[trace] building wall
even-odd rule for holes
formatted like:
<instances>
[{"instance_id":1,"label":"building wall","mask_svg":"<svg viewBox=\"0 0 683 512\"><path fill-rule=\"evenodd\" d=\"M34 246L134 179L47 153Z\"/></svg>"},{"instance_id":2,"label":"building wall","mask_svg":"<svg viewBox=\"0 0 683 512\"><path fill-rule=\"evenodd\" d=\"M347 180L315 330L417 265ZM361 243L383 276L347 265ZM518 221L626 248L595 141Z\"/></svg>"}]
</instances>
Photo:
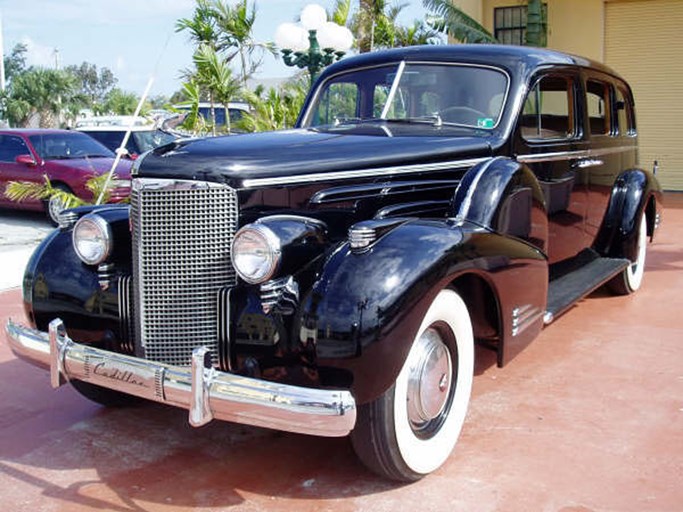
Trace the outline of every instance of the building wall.
<instances>
[{"instance_id":1,"label":"building wall","mask_svg":"<svg viewBox=\"0 0 683 512\"><path fill-rule=\"evenodd\" d=\"M614 1L606 3L605 46L605 62L624 76L633 89L635 99L640 151L640 165L645 168L651 168L655 159L659 166L659 181L665 189L683 191L683 145L681 141L683 134L683 43L680 32L683 25L683 0L639 0L635 1Z\"/></svg>"},{"instance_id":2,"label":"building wall","mask_svg":"<svg viewBox=\"0 0 683 512\"><path fill-rule=\"evenodd\" d=\"M548 48L578 55L602 62L604 53L604 0L545 0L548 6ZM494 8L501 7L526 4L526 0L482 0L482 24L493 34L493 18Z\"/></svg>"},{"instance_id":3,"label":"building wall","mask_svg":"<svg viewBox=\"0 0 683 512\"><path fill-rule=\"evenodd\" d=\"M665 189L683 191L683 145L679 142L683 129L683 50L683 39L680 34L683 23L683 0L545 0L548 6L548 48L583 56L605 63L624 76L633 88L636 104L641 159L641 167L650 168L654 160L658 161L660 169L659 180ZM452 0L493 33L494 8L526 4L526 0Z\"/></svg>"}]
</instances>

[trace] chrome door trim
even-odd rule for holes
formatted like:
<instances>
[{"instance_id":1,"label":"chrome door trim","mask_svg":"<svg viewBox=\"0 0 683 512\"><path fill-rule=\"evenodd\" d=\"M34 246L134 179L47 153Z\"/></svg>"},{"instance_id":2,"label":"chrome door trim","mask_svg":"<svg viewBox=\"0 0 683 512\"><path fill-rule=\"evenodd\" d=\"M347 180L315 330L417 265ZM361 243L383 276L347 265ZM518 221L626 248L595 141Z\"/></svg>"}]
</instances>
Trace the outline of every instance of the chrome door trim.
<instances>
[{"instance_id":1,"label":"chrome door trim","mask_svg":"<svg viewBox=\"0 0 683 512\"><path fill-rule=\"evenodd\" d=\"M524 163L533 163L553 161L559 161L571 159L590 159L601 156L637 150L637 146L617 146L619 147L600 148L596 149L568 151L553 152L533 154L525 154L516 156L517 161Z\"/></svg>"}]
</instances>

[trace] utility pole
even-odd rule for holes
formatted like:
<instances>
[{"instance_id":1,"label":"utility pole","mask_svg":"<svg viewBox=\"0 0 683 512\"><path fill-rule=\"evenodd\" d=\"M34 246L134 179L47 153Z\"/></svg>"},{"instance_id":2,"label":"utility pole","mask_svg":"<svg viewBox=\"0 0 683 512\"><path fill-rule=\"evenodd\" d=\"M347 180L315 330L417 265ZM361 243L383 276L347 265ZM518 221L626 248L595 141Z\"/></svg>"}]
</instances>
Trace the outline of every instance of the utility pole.
<instances>
[{"instance_id":1,"label":"utility pole","mask_svg":"<svg viewBox=\"0 0 683 512\"><path fill-rule=\"evenodd\" d=\"M6 88L5 74L4 57L4 38L2 28L2 16L0 12L0 91L4 92Z\"/></svg>"}]
</instances>

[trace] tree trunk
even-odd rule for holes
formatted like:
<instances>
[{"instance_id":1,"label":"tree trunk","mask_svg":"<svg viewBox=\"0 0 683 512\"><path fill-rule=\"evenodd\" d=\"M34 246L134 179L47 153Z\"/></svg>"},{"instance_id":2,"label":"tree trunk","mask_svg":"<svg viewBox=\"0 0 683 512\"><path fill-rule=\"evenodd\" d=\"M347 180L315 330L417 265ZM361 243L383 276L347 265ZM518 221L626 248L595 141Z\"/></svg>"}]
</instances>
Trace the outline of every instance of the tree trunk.
<instances>
[{"instance_id":1,"label":"tree trunk","mask_svg":"<svg viewBox=\"0 0 683 512\"><path fill-rule=\"evenodd\" d=\"M213 92L209 93L210 108L210 112L212 127L212 134L214 137L217 135L216 128L216 118Z\"/></svg>"}]
</instances>

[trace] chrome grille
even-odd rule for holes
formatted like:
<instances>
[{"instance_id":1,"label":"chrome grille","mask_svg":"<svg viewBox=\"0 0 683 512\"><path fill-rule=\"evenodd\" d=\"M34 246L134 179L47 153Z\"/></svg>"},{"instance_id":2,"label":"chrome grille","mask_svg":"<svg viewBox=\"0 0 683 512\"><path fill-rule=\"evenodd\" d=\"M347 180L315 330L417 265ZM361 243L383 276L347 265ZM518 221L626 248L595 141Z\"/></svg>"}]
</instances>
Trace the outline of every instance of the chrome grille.
<instances>
[{"instance_id":1,"label":"chrome grille","mask_svg":"<svg viewBox=\"0 0 683 512\"><path fill-rule=\"evenodd\" d=\"M235 284L235 274L230 259L230 246L236 230L238 209L235 191L228 186L206 182L167 180L135 179L131 194L133 231L133 272L136 285L135 301L136 339L144 357L148 359L174 365L189 366L192 349L206 345L211 351L216 365L218 350L218 323L217 296L220 289Z\"/></svg>"}]
</instances>

